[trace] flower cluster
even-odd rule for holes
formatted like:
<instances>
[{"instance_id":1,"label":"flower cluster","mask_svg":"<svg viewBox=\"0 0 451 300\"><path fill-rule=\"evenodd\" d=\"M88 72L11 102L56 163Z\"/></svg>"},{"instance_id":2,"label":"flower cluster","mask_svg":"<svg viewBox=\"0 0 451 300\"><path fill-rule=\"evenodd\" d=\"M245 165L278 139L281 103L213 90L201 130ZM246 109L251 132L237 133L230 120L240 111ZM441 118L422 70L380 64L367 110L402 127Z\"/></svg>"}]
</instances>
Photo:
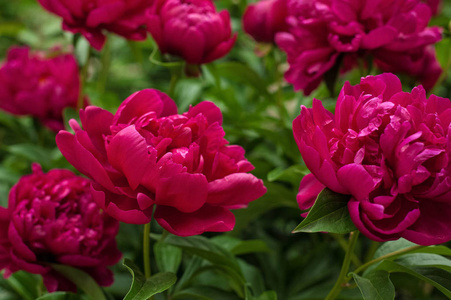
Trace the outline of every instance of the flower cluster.
<instances>
[{"instance_id":1,"label":"flower cluster","mask_svg":"<svg viewBox=\"0 0 451 300\"><path fill-rule=\"evenodd\" d=\"M145 17L145 10L149 8L154 0L137 0L133 1L127 0L110 1L88 0L73 0L69 1L61 0L38 0L41 5L47 10L63 18L63 29L75 33L81 33L90 43L96 50L101 50L105 42L106 37L102 30L113 32L126 38L132 40L146 40L147 34L145 27L146 22Z\"/></svg>"},{"instance_id":2,"label":"flower cluster","mask_svg":"<svg viewBox=\"0 0 451 300\"><path fill-rule=\"evenodd\" d=\"M312 205L314 196L324 186L338 193L352 195L348 204L350 215L357 228L368 237L377 241L393 240L402 237L421 245L440 244L451 239L451 172L451 155L449 126L451 121L451 100L431 95L427 100L424 88L420 86L413 89L411 93L403 92L399 79L393 74L386 73L378 76L367 76L356 87L346 83L337 100L335 116L326 110L319 100L314 100L312 109L303 107L300 115L293 122L294 137L307 166L313 174L305 177L301 184L298 200L302 210Z\"/></svg>"},{"instance_id":3,"label":"flower cluster","mask_svg":"<svg viewBox=\"0 0 451 300\"><path fill-rule=\"evenodd\" d=\"M280 48L287 53L287 59L290 67L285 76L286 80L292 84L296 90L303 90L305 94L309 94L320 84L324 75L344 59L343 71L355 64L357 59L364 59L368 56L374 57L374 63L385 72L402 72L418 78L423 84L426 89L432 88L441 73L441 69L435 57L435 51L428 46L442 39L439 27L426 27L432 15L429 6L419 0L406 1L402 0L384 1L361 0L355 1L327 0L316 1L302 0L288 0L288 13L287 22L289 26L288 32L277 33L276 41Z\"/></svg>"},{"instance_id":4,"label":"flower cluster","mask_svg":"<svg viewBox=\"0 0 451 300\"><path fill-rule=\"evenodd\" d=\"M33 174L22 177L16 185L10 190L8 208L0 207L0 268L6 270L5 276L19 270L42 275L45 285L50 292L58 290L76 291L75 285L52 268L52 264L62 264L81 269L93 277L102 286L110 285L113 281L113 275L107 266L116 264L122 255L117 249L115 237L119 229L118 222L102 212L92 198L89 180L75 175L68 170L54 169L47 173L43 173L40 166L35 164L33 168Z\"/></svg>"},{"instance_id":5,"label":"flower cluster","mask_svg":"<svg viewBox=\"0 0 451 300\"><path fill-rule=\"evenodd\" d=\"M69 54L59 54L57 50L54 55L41 53L30 53L28 48L13 47L9 51L6 60L0 69L0 108L13 114L18 115L31 115L41 120L46 126L55 131L57 131L64 128L62 113L63 109L67 107L76 107L80 91L80 82L77 63L73 55Z\"/></svg>"},{"instance_id":6,"label":"flower cluster","mask_svg":"<svg viewBox=\"0 0 451 300\"><path fill-rule=\"evenodd\" d=\"M232 36L230 21L230 17L228 11L216 12L214 4L211 0L157 0L147 13L148 23L148 29L157 43L162 52L182 57L187 63L197 65L207 63L222 57L228 53L233 46L236 39L236 34Z\"/></svg>"},{"instance_id":7,"label":"flower cluster","mask_svg":"<svg viewBox=\"0 0 451 300\"><path fill-rule=\"evenodd\" d=\"M244 150L239 146L227 145L222 127L222 115L218 107L210 102L203 102L190 108L187 113L177 114L176 104L164 93L150 89L137 92L126 99L120 106L115 115L98 107L89 106L79 114L83 130L75 120L69 122L76 135L62 130L56 137L57 145L67 160L81 172L94 180L93 189L95 200L109 214L120 221L136 224L144 224L149 222L156 204L155 218L161 226L170 232L182 236L194 235L209 231L227 231L233 228L235 220L229 209L241 208L263 195L266 191L262 181L248 173L254 168L244 157Z\"/></svg>"},{"instance_id":8,"label":"flower cluster","mask_svg":"<svg viewBox=\"0 0 451 300\"><path fill-rule=\"evenodd\" d=\"M257 42L272 43L274 40L276 33L289 30L285 20L288 14L287 7L287 0L262 0L247 7L243 17L243 27L244 31L253 37Z\"/></svg>"}]
</instances>

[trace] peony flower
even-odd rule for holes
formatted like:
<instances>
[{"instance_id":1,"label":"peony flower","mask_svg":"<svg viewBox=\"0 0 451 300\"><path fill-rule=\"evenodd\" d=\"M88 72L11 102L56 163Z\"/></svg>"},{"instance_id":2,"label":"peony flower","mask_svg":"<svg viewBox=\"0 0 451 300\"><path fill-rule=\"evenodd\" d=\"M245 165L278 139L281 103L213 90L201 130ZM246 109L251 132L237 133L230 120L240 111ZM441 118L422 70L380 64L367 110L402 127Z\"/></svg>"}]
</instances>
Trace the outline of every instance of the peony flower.
<instances>
[{"instance_id":1,"label":"peony flower","mask_svg":"<svg viewBox=\"0 0 451 300\"><path fill-rule=\"evenodd\" d=\"M244 31L253 37L257 42L272 43L277 32L287 31L288 27L285 20L288 13L287 8L286 0L261 0L262 1L249 5L243 15L243 25Z\"/></svg>"},{"instance_id":2,"label":"peony flower","mask_svg":"<svg viewBox=\"0 0 451 300\"><path fill-rule=\"evenodd\" d=\"M96 181L92 186L95 200L108 214L122 222L137 224L144 224L149 222L156 204L155 219L164 228L174 234L182 236L196 235L208 231L222 232L233 229L235 221L233 214L228 210L245 207L250 202L262 196L266 191L262 181L249 173L254 167L245 159L243 147L227 144L222 127L222 113L212 102L203 102L190 108L186 113L178 114L175 102L165 94L156 90L147 89L134 93L121 104L115 115L98 107L89 106L80 112L80 118L83 130L75 120L69 122L76 134L61 130L56 139L57 145L67 160L81 172Z\"/></svg>"},{"instance_id":3,"label":"peony flower","mask_svg":"<svg viewBox=\"0 0 451 300\"><path fill-rule=\"evenodd\" d=\"M451 240L451 151L450 144L451 136L448 130L451 119L451 100L431 95L427 100L424 88L420 86L414 88L411 93L403 92L399 79L393 74L386 73L381 75L364 77L356 87L346 82L337 100L335 115L325 110L320 101L315 99L311 109L302 106L300 115L293 122L294 136L304 160L312 175L305 177L301 184L298 202L303 210L313 204L312 198L324 186L338 193L350 195L348 207L351 218L359 230L369 238L378 241L394 240L402 237L421 245L439 244Z\"/></svg>"},{"instance_id":4,"label":"peony flower","mask_svg":"<svg viewBox=\"0 0 451 300\"><path fill-rule=\"evenodd\" d=\"M30 53L29 48L12 47L8 52L7 58L0 70L0 108L15 115L31 115L37 118L45 125L51 129L57 131L64 128L62 113L63 109L67 107L76 107L80 91L80 82L77 63L73 55L69 54L45 54L40 52Z\"/></svg>"},{"instance_id":5,"label":"peony flower","mask_svg":"<svg viewBox=\"0 0 451 300\"><path fill-rule=\"evenodd\" d=\"M319 1L301 0L288 0L288 13L287 22L289 26L289 31L276 34L276 41L279 47L287 53L287 59L290 67L285 76L286 80L293 85L296 90L303 90L305 94L310 94L321 82L325 74L333 68L336 64L340 64L341 59L358 58L365 59L369 56L374 58L376 65L384 71L397 72L403 72L420 80L428 80L427 87L433 86L435 82L430 84L431 78L423 78L420 66L426 61L437 65L434 51L428 53L427 46L435 43L441 39L441 30L437 27L426 27L432 15L429 6L419 0L406 1L402 0L384 1L360 0L349 2L338 0L323 0ZM348 61L342 70L346 72ZM427 72L436 73L435 68Z\"/></svg>"},{"instance_id":6,"label":"peony flower","mask_svg":"<svg viewBox=\"0 0 451 300\"><path fill-rule=\"evenodd\" d=\"M111 1L89 0L73 0L69 1L61 0L37 0L46 10L63 18L63 29L75 33L79 33L83 35L95 49L101 50L106 40L104 30L112 32L131 40L145 40L147 37L145 26L145 10L151 6L153 0L119 0Z\"/></svg>"},{"instance_id":7,"label":"peony flower","mask_svg":"<svg viewBox=\"0 0 451 300\"><path fill-rule=\"evenodd\" d=\"M156 0L152 8L148 12L148 29L152 35L159 47L161 52L170 54L182 57L187 63L197 65L211 62L226 55L232 48L236 39L236 34L231 37L231 32L230 17L228 11L216 12L215 6L211 0Z\"/></svg>"},{"instance_id":8,"label":"peony flower","mask_svg":"<svg viewBox=\"0 0 451 300\"><path fill-rule=\"evenodd\" d=\"M117 248L115 239L119 226L118 222L101 211L93 199L90 190L90 181L84 178L77 176L68 170L54 169L45 174L39 165L33 164L33 174L22 177L10 191L8 209L0 207L0 268L4 268L6 277L19 270L42 275L49 293L57 290L76 291L76 286L70 281L53 269L51 264L61 264L77 268L91 275L100 285L107 286L113 282L113 273L106 267L117 263L122 256Z\"/></svg>"}]
</instances>

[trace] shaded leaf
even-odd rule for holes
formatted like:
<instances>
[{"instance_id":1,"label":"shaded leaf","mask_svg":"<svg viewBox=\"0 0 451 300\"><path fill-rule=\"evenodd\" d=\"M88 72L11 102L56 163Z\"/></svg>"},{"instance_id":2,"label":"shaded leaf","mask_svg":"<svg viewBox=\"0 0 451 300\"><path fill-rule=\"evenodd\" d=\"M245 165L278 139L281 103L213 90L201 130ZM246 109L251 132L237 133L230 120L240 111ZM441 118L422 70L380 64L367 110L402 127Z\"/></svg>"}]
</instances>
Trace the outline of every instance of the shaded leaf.
<instances>
[{"instance_id":1,"label":"shaded leaf","mask_svg":"<svg viewBox=\"0 0 451 300\"><path fill-rule=\"evenodd\" d=\"M451 299L451 273L444 270L439 269L426 267L427 268L405 266L396 262L388 260L383 260L376 268L376 270L384 270L390 273L393 272L401 272L409 274L429 283L435 287L439 290L446 296Z\"/></svg>"},{"instance_id":2,"label":"shaded leaf","mask_svg":"<svg viewBox=\"0 0 451 300\"><path fill-rule=\"evenodd\" d=\"M336 193L326 188L319 195L313 206L310 210L307 217L293 230L293 233L302 232L327 232L344 234L356 230L356 228L351 219L348 211L347 204L350 196Z\"/></svg>"},{"instance_id":3,"label":"shaded leaf","mask_svg":"<svg viewBox=\"0 0 451 300\"><path fill-rule=\"evenodd\" d=\"M169 272L176 273L178 269L182 259L182 252L180 248L173 246L163 242L157 242L154 246L154 250L157 266L159 271L164 272Z\"/></svg>"},{"instance_id":4,"label":"shaded leaf","mask_svg":"<svg viewBox=\"0 0 451 300\"><path fill-rule=\"evenodd\" d=\"M79 269L71 267L66 265L52 264L52 268L72 282L86 294L90 299L95 300L107 300L102 290L95 280L91 276L85 272Z\"/></svg>"},{"instance_id":5,"label":"shaded leaf","mask_svg":"<svg viewBox=\"0 0 451 300\"><path fill-rule=\"evenodd\" d=\"M387 271L380 270L369 273L364 278L354 273L352 274L355 281L362 294L363 298L366 300L387 300L394 299L395 295L395 289L392 283L389 278L389 274Z\"/></svg>"},{"instance_id":6,"label":"shaded leaf","mask_svg":"<svg viewBox=\"0 0 451 300\"><path fill-rule=\"evenodd\" d=\"M133 279L132 284L128 293L124 298L124 300L146 300L155 294L160 293L166 290L172 286L176 281L177 279L174 273L166 272L158 273L149 278L146 278L135 264L129 259L125 259L123 264L127 267L132 275Z\"/></svg>"}]
</instances>

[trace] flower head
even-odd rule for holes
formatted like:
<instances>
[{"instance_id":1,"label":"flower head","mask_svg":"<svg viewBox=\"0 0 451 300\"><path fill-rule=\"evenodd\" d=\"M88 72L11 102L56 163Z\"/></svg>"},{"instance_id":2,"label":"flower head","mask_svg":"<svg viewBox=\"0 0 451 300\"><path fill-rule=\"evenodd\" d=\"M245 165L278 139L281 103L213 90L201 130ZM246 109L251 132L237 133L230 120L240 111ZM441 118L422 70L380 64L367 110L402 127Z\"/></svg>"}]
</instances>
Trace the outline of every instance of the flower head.
<instances>
[{"instance_id":1,"label":"flower head","mask_svg":"<svg viewBox=\"0 0 451 300\"><path fill-rule=\"evenodd\" d=\"M245 32L252 36L257 42L273 43L276 32L286 31L288 27L285 20L288 14L286 0L262 0L254 4L248 6L243 16L243 27Z\"/></svg>"},{"instance_id":2,"label":"flower head","mask_svg":"<svg viewBox=\"0 0 451 300\"><path fill-rule=\"evenodd\" d=\"M231 31L230 17L228 11L216 12L215 6L211 0L156 0L155 4L148 12L148 28L159 47L161 52L176 55L182 57L188 64L204 64L225 56L232 48L236 39L236 34L232 36Z\"/></svg>"},{"instance_id":3,"label":"flower head","mask_svg":"<svg viewBox=\"0 0 451 300\"><path fill-rule=\"evenodd\" d=\"M0 68L0 108L13 114L18 115L31 115L41 120L46 126L55 131L57 131L64 128L62 113L63 109L67 107L76 107L80 91L80 82L77 63L73 55L69 54L56 54L47 56L43 52L30 53L28 48L13 47L9 50L6 61Z\"/></svg>"},{"instance_id":4,"label":"flower head","mask_svg":"<svg viewBox=\"0 0 451 300\"><path fill-rule=\"evenodd\" d=\"M75 285L52 268L52 264L61 264L71 266L83 270L92 276L102 286L110 285L113 281L113 273L106 267L114 264L120 259L121 255L116 246L115 237L118 231L118 222L103 213L94 201L91 194L89 180L78 176L67 170L54 169L44 174L37 163L33 167L33 174L24 176L12 188L9 195L8 209L0 207L0 268L5 269L5 276L19 270L43 275L45 285L50 292L58 290L76 291Z\"/></svg>"},{"instance_id":5,"label":"flower head","mask_svg":"<svg viewBox=\"0 0 451 300\"><path fill-rule=\"evenodd\" d=\"M80 118L83 129L73 119L70 124L76 135L62 130L56 137L57 145L67 160L81 172L97 182L92 186L97 203L109 214L115 218L126 223L143 224L149 222L155 205L155 218L159 224L172 233L182 236L194 235L209 231L227 231L232 229L235 221L230 209L241 208L263 195L266 191L262 181L248 173L254 167L244 158L244 150L239 146L227 145L222 127L222 116L219 108L210 102L203 102L190 108L187 113L177 114L176 104L166 95L156 90L147 89L137 92L126 99L120 106L114 116L101 108L90 106L80 112Z\"/></svg>"},{"instance_id":6,"label":"flower head","mask_svg":"<svg viewBox=\"0 0 451 300\"><path fill-rule=\"evenodd\" d=\"M75 33L81 33L95 49L101 50L105 42L105 38L104 30L112 32L131 40L142 40L146 39L147 35L145 27L145 10L151 6L153 0L121 0L111 1L89 0L73 0L69 1L59 0L38 0L41 5L47 10L63 18L63 29Z\"/></svg>"},{"instance_id":7,"label":"flower head","mask_svg":"<svg viewBox=\"0 0 451 300\"><path fill-rule=\"evenodd\" d=\"M340 0L322 0L318 1L302 0L288 0L288 13L287 22L289 26L289 31L276 34L276 41L280 48L287 53L287 59L290 67L285 76L286 80L292 84L296 90L303 90L305 94L309 94L320 84L324 75L344 58L353 60L365 58L369 56L373 58L376 65L384 71L397 72L402 72L422 80L428 80L427 88L431 88L437 78L436 73L435 52L428 53L427 46L435 43L441 39L441 30L437 27L426 27L432 15L429 6L419 0L406 1L402 0L379 1L367 0L344 1ZM430 84L431 78L423 78L423 73L434 74L434 82ZM348 61L345 67L350 65ZM427 69L431 65L432 70Z\"/></svg>"},{"instance_id":8,"label":"flower head","mask_svg":"<svg viewBox=\"0 0 451 300\"><path fill-rule=\"evenodd\" d=\"M338 193L351 195L348 206L351 217L358 229L371 239L382 242L402 237L421 245L439 244L451 240L451 179L450 140L451 100L431 95L427 100L425 91L421 86L414 88L411 93L403 92L399 79L393 74L386 73L381 75L364 77L356 87L346 83L338 97L335 115L325 110L319 100L314 100L312 109L303 107L300 115L293 122L294 136L306 164L312 173L302 181L298 201L303 210L312 204L312 194L317 193L324 186Z\"/></svg>"}]
</instances>

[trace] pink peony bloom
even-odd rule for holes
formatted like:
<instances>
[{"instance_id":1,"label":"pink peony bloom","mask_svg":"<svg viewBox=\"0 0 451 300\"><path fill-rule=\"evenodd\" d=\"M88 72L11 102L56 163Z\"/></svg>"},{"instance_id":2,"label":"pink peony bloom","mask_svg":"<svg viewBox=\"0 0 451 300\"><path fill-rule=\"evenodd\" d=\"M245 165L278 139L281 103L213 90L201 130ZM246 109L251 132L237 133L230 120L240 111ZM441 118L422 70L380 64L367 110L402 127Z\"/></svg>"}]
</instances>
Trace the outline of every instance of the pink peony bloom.
<instances>
[{"instance_id":1,"label":"pink peony bloom","mask_svg":"<svg viewBox=\"0 0 451 300\"><path fill-rule=\"evenodd\" d=\"M81 33L95 49L101 50L106 40L104 30L112 32L131 40L145 40L147 37L145 26L145 10L151 6L153 0L119 0L111 1L89 0L38 0L39 3L47 10L63 18L63 29L75 33Z\"/></svg>"},{"instance_id":2,"label":"pink peony bloom","mask_svg":"<svg viewBox=\"0 0 451 300\"><path fill-rule=\"evenodd\" d=\"M433 15L437 15L439 13L442 0L423 0L430 8Z\"/></svg>"},{"instance_id":3,"label":"pink peony bloom","mask_svg":"<svg viewBox=\"0 0 451 300\"><path fill-rule=\"evenodd\" d=\"M52 268L51 264L61 264L77 268L91 275L100 285L105 286L112 284L113 280L113 273L106 267L117 263L122 256L117 248L115 239L119 226L118 222L102 212L94 201L90 189L90 181L74 174L68 170L54 169L44 174L39 165L33 164L33 174L22 177L10 190L8 208L0 208L0 268L4 268L6 277L19 270L42 275L49 293L57 290L76 291L76 286Z\"/></svg>"},{"instance_id":4,"label":"pink peony bloom","mask_svg":"<svg viewBox=\"0 0 451 300\"><path fill-rule=\"evenodd\" d=\"M277 32L287 31L288 27L285 20L288 14L287 7L287 0L261 0L259 2L249 5L243 15L243 25L244 31L253 37L257 42L272 43Z\"/></svg>"},{"instance_id":5,"label":"pink peony bloom","mask_svg":"<svg viewBox=\"0 0 451 300\"><path fill-rule=\"evenodd\" d=\"M162 52L182 57L187 63L196 65L210 62L226 55L232 48L236 39L236 34L232 36L231 31L230 17L228 11L216 12L215 6L211 0L156 0L152 8L148 12L148 29L152 35Z\"/></svg>"},{"instance_id":6,"label":"pink peony bloom","mask_svg":"<svg viewBox=\"0 0 451 300\"><path fill-rule=\"evenodd\" d=\"M399 79L394 74L386 73L381 75L364 77L356 87L346 82L337 100L335 116L326 110L319 100L314 100L312 110L302 106L300 115L293 122L294 136L304 160L312 175L305 177L301 184L298 202L303 210L314 204L312 199L323 185L338 193L351 195L348 205L351 218L359 230L368 237L377 241L393 240L402 237L421 245L439 244L451 240L451 147L451 136L448 130L451 119L451 100L431 95L427 100L424 88L420 86L413 89L411 93L403 92Z\"/></svg>"},{"instance_id":7,"label":"pink peony bloom","mask_svg":"<svg viewBox=\"0 0 451 300\"><path fill-rule=\"evenodd\" d=\"M222 113L212 102L203 102L190 108L186 113L178 114L174 101L160 91L148 89L134 93L123 102L115 115L97 107L89 106L79 113L83 129L72 119L70 123L76 135L62 130L56 137L57 145L67 160L81 172L91 178L96 182L92 187L97 203L109 214L120 221L136 224L144 224L149 222L156 204L155 218L161 226L170 232L180 236L196 235L208 231L222 232L232 230L235 222L234 215L228 210L245 207L250 202L262 196L266 191L262 181L249 173L254 167L245 159L243 147L227 144L222 127Z\"/></svg>"},{"instance_id":8,"label":"pink peony bloom","mask_svg":"<svg viewBox=\"0 0 451 300\"><path fill-rule=\"evenodd\" d=\"M46 126L55 131L64 129L62 113L63 109L67 107L76 107L80 91L80 82L77 63L73 55L69 54L58 54L46 57L45 53L30 53L28 48L13 47L9 51L6 60L0 70L0 108L15 115L31 115L41 120Z\"/></svg>"},{"instance_id":9,"label":"pink peony bloom","mask_svg":"<svg viewBox=\"0 0 451 300\"><path fill-rule=\"evenodd\" d=\"M436 74L436 60L434 51L428 54L427 46L435 43L441 39L441 30L437 27L427 27L431 14L430 8L419 0L406 1L402 0L383 1L361 0L348 1L336 0L323 0L319 1L301 0L288 0L288 13L287 22L289 26L289 31L276 34L276 41L280 48L287 53L287 59L290 67L285 76L286 80L292 84L296 90L303 90L305 94L310 94L321 82L325 73L332 69L334 65L340 63L339 57L374 57L376 65L385 71L402 72L422 80L432 81L422 76L420 65L429 73ZM432 70L428 70L426 61L433 63ZM435 84L428 82L427 88Z\"/></svg>"}]
</instances>

